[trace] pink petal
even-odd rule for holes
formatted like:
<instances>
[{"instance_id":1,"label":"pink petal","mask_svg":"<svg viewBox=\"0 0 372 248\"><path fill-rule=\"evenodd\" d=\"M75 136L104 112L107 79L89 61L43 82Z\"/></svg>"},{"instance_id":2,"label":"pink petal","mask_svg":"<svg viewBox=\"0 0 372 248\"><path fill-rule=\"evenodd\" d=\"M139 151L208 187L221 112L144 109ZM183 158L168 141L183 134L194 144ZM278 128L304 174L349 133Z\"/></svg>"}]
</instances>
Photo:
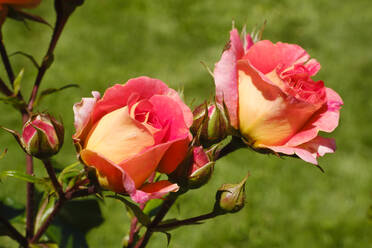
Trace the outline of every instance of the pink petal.
<instances>
[{"instance_id":1,"label":"pink petal","mask_svg":"<svg viewBox=\"0 0 372 248\"><path fill-rule=\"evenodd\" d=\"M160 162L157 170L162 173L169 174L173 172L184 159L186 157L188 149L189 144L191 139L190 139L187 134L184 138L181 138L175 141L171 142L172 143L164 155L161 161Z\"/></svg>"},{"instance_id":2,"label":"pink petal","mask_svg":"<svg viewBox=\"0 0 372 248\"><path fill-rule=\"evenodd\" d=\"M72 136L75 138L79 138L80 136L83 132L84 128L88 125L92 111L98 99L99 100L100 96L99 92L95 91L92 92L93 98L82 98L81 102L74 104L73 108L74 114L74 122L76 133Z\"/></svg>"},{"instance_id":3,"label":"pink petal","mask_svg":"<svg viewBox=\"0 0 372 248\"><path fill-rule=\"evenodd\" d=\"M331 132L335 130L338 125L339 121L339 111L343 102L340 96L336 92L329 88L326 88L327 100L326 104L324 104L322 108L316 112L313 116L307 123L302 130L295 135L288 141L286 145L291 146L297 146L313 139L317 136L319 131Z\"/></svg>"},{"instance_id":4,"label":"pink petal","mask_svg":"<svg viewBox=\"0 0 372 248\"><path fill-rule=\"evenodd\" d=\"M327 153L331 153L335 152L336 148L334 139L321 137L322 136L317 136L317 137L301 145L296 147L284 146L268 146L268 148L276 152L291 155L295 154L303 160L310 163L317 165L318 164L316 159L320 156L324 156Z\"/></svg>"},{"instance_id":5,"label":"pink petal","mask_svg":"<svg viewBox=\"0 0 372 248\"><path fill-rule=\"evenodd\" d=\"M278 42L279 43L274 44L270 41L266 40L262 40L254 44L246 53L243 58L249 60L252 65L263 74L266 74L274 70L279 65L284 68L288 68L294 64L306 62L309 58L309 56L304 49L297 45Z\"/></svg>"},{"instance_id":6,"label":"pink petal","mask_svg":"<svg viewBox=\"0 0 372 248\"><path fill-rule=\"evenodd\" d=\"M220 61L216 63L214 71L214 77L216 88L216 97L217 101L221 104L225 103L227 107L231 124L234 128L238 128L238 121L237 117L238 105L238 84L236 63L244 54L244 50L242 42L236 29L233 29L230 33L230 40L221 57Z\"/></svg>"},{"instance_id":7,"label":"pink petal","mask_svg":"<svg viewBox=\"0 0 372 248\"><path fill-rule=\"evenodd\" d=\"M170 192L174 192L178 191L179 188L177 184L173 184L168 181L164 180L153 183L150 183L145 185L139 190L136 191L131 194L131 198L136 202L141 204L146 202L149 200L154 199L161 198L166 194Z\"/></svg>"},{"instance_id":8,"label":"pink petal","mask_svg":"<svg viewBox=\"0 0 372 248\"><path fill-rule=\"evenodd\" d=\"M154 95L164 95L168 94L169 90L168 86L160 80L143 76L138 78L130 79L127 83L123 85L118 84L106 90L103 98L98 101L94 109L93 115L92 117L93 123L100 119L104 115L114 110L128 105L128 101L132 95L138 96L137 101L144 99L148 99Z\"/></svg>"}]
</instances>

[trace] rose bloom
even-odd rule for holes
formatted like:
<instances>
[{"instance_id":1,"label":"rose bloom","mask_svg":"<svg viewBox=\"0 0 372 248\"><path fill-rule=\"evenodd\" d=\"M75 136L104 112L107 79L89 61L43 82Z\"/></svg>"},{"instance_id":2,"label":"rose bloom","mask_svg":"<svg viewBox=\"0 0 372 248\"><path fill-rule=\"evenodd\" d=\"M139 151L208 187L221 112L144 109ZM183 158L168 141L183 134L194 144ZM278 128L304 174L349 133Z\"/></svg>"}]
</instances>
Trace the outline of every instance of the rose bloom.
<instances>
[{"instance_id":1,"label":"rose bloom","mask_svg":"<svg viewBox=\"0 0 372 248\"><path fill-rule=\"evenodd\" d=\"M74 105L75 123L76 132L73 136L80 158L85 165L95 168L99 182L104 187L118 193L128 193L133 200L139 203L143 203L152 198L159 198L169 192L178 190L177 184L173 184L166 180L151 182L156 172L168 174L172 173L182 161L186 155L191 137L189 130L193 120L192 112L182 101L176 91L167 87L162 81L146 77L140 77L129 80L124 86L117 84L107 90L101 99L98 92L93 92L93 98L83 98L81 102Z\"/></svg>"},{"instance_id":2,"label":"rose bloom","mask_svg":"<svg viewBox=\"0 0 372 248\"><path fill-rule=\"evenodd\" d=\"M41 1L42 0L0 0L0 25L4 22L6 17L8 13L8 8L11 7L16 9L21 8L33 8L39 5Z\"/></svg>"},{"instance_id":3,"label":"rose bloom","mask_svg":"<svg viewBox=\"0 0 372 248\"><path fill-rule=\"evenodd\" d=\"M331 89L324 86L323 81L315 81L311 78L319 71L320 65L315 59L311 59L307 52L298 45L279 42L275 44L267 40L258 41L254 43L249 35L240 39L237 29L233 29L230 33L230 40L220 60L215 66L214 75L216 87L216 97L218 102L226 104L232 127L239 130L246 142L256 149L269 149L275 152L290 155L295 155L310 163L317 164L317 157L334 152L336 147L333 139L318 136L318 131L332 132L338 125L340 108L343 103L339 95Z\"/></svg>"}]
</instances>

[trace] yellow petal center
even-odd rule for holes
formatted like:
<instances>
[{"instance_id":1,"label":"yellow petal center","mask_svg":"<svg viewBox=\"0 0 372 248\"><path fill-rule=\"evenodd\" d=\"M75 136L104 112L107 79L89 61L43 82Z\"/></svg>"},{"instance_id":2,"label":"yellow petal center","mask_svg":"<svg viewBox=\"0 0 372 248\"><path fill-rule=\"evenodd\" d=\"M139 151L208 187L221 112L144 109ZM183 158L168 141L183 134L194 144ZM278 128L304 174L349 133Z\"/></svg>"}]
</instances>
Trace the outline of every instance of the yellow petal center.
<instances>
[{"instance_id":1,"label":"yellow petal center","mask_svg":"<svg viewBox=\"0 0 372 248\"><path fill-rule=\"evenodd\" d=\"M133 120L128 113L128 108L127 106L111 112L102 117L91 131L86 141L85 148L98 153L111 161L117 164L129 158L130 157L139 153L148 147L154 145L154 138L150 131L143 125Z\"/></svg>"}]
</instances>

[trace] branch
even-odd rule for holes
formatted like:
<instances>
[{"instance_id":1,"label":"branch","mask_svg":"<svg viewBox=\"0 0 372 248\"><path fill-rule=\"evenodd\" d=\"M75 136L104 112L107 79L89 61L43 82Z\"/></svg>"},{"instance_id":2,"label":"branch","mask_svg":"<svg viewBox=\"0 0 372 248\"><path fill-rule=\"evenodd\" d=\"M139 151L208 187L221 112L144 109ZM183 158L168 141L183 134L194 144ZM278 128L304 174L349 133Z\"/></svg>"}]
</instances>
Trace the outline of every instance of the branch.
<instances>
[{"instance_id":1,"label":"branch","mask_svg":"<svg viewBox=\"0 0 372 248\"><path fill-rule=\"evenodd\" d=\"M15 77L10 63L9 58L6 51L3 41L3 36L1 30L0 31L0 52L4 66L8 75L8 77L10 81L11 84L13 84Z\"/></svg>"},{"instance_id":2,"label":"branch","mask_svg":"<svg viewBox=\"0 0 372 248\"><path fill-rule=\"evenodd\" d=\"M37 96L40 85L44 75L47 70L50 66L53 61L53 53L57 43L63 30L68 18L60 18L57 14L57 19L51 40L49 46L49 47L44 57L41 65L38 70L38 72L31 95L29 101L28 107L29 111L32 111L34 102Z\"/></svg>"},{"instance_id":3,"label":"branch","mask_svg":"<svg viewBox=\"0 0 372 248\"><path fill-rule=\"evenodd\" d=\"M154 230L157 226L162 220L165 216L171 207L175 202L179 194L175 193L170 193L163 203L158 213L147 229L144 235L138 242L135 247L136 248L144 248L147 244L152 235Z\"/></svg>"},{"instance_id":4,"label":"branch","mask_svg":"<svg viewBox=\"0 0 372 248\"><path fill-rule=\"evenodd\" d=\"M169 223L161 224L154 228L152 229L155 230L163 230L173 228L180 226L196 224L198 224L198 222L213 218L218 216L220 215L214 212L212 212L207 214L206 214L195 217Z\"/></svg>"},{"instance_id":5,"label":"branch","mask_svg":"<svg viewBox=\"0 0 372 248\"><path fill-rule=\"evenodd\" d=\"M35 204L34 201L35 187L33 183L27 183L27 189L26 210L26 236L27 240L31 239L34 233L34 227L35 223L34 218L35 220L34 211ZM33 175L33 159L31 155L26 154L26 173L29 175Z\"/></svg>"},{"instance_id":6,"label":"branch","mask_svg":"<svg viewBox=\"0 0 372 248\"><path fill-rule=\"evenodd\" d=\"M0 93L1 91L4 95L8 96L12 96L13 95L12 91L8 88L4 81L0 78Z\"/></svg>"},{"instance_id":7,"label":"branch","mask_svg":"<svg viewBox=\"0 0 372 248\"><path fill-rule=\"evenodd\" d=\"M0 222L7 228L9 232L11 237L15 239L18 243L24 247L28 247L28 243L26 238L20 233L15 228L9 221L1 216L0 217Z\"/></svg>"},{"instance_id":8,"label":"branch","mask_svg":"<svg viewBox=\"0 0 372 248\"><path fill-rule=\"evenodd\" d=\"M63 189L57 178L54 170L49 159L44 159L46 160L42 160L53 185L54 188L58 195L61 200L65 198L65 193L64 195Z\"/></svg>"}]
</instances>

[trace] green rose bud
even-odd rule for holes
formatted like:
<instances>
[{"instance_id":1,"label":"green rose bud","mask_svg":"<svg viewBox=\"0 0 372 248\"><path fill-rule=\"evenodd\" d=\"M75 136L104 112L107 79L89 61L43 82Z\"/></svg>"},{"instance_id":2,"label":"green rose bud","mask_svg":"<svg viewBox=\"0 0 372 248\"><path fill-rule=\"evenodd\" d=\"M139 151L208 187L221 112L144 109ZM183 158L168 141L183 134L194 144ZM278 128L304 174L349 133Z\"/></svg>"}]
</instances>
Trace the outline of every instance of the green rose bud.
<instances>
[{"instance_id":1,"label":"green rose bud","mask_svg":"<svg viewBox=\"0 0 372 248\"><path fill-rule=\"evenodd\" d=\"M238 184L223 184L218 190L216 194L216 201L214 209L218 212L222 214L227 213L234 213L239 211L244 207L245 203L245 183L248 177L248 175Z\"/></svg>"}]
</instances>

